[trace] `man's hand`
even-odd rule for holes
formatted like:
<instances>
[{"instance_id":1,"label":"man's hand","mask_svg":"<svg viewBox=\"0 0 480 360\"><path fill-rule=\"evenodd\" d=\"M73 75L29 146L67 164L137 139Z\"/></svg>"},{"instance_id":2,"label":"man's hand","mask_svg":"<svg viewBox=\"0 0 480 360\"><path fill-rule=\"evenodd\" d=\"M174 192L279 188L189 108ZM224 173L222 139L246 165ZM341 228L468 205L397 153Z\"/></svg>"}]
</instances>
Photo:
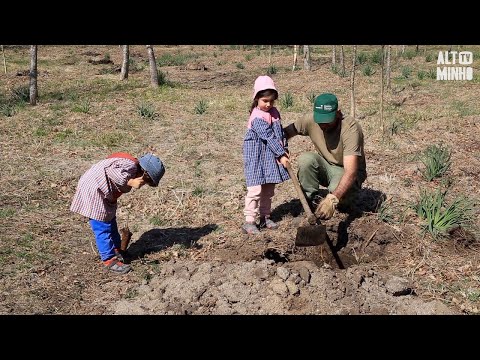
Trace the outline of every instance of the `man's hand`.
<instances>
[{"instance_id":1,"label":"man's hand","mask_svg":"<svg viewBox=\"0 0 480 360\"><path fill-rule=\"evenodd\" d=\"M332 194L328 194L320 203L317 208L315 212L315 215L321 219L330 219L334 214L337 206L339 202L339 200L336 196Z\"/></svg>"}]
</instances>

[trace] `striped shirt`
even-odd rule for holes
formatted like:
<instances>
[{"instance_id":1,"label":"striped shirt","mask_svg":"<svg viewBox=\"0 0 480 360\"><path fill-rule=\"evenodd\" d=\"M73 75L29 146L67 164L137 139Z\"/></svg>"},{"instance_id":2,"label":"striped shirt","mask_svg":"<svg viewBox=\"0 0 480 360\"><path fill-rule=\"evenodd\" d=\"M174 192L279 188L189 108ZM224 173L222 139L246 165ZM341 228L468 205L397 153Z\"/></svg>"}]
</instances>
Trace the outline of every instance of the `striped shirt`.
<instances>
[{"instance_id":1,"label":"striped shirt","mask_svg":"<svg viewBox=\"0 0 480 360\"><path fill-rule=\"evenodd\" d=\"M70 210L74 212L95 220L107 222L111 220L115 217L117 208L117 200L119 196L130 191L131 187L127 185L128 180L136 177L138 166L131 160L123 158L108 158L95 164L81 176L71 205Z\"/></svg>"},{"instance_id":2,"label":"striped shirt","mask_svg":"<svg viewBox=\"0 0 480 360\"><path fill-rule=\"evenodd\" d=\"M286 153L287 143L281 123L281 119L278 110L274 107L267 112L261 110L257 107L252 112L249 119L243 145L244 170L247 186L248 187L270 183L280 183L289 179L288 171L279 163L277 159Z\"/></svg>"}]
</instances>

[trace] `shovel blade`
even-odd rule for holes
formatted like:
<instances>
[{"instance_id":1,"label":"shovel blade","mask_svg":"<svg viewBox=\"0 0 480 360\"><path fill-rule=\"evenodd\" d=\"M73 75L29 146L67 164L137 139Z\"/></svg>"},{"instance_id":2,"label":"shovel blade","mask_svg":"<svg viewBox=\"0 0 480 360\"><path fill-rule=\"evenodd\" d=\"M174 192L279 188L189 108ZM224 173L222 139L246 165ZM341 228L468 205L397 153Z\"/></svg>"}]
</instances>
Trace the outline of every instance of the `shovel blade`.
<instances>
[{"instance_id":1,"label":"shovel blade","mask_svg":"<svg viewBox=\"0 0 480 360\"><path fill-rule=\"evenodd\" d=\"M318 225L313 225L298 227L295 242L295 246L303 247L308 246L317 246L323 244L326 240L326 229L325 225L320 224Z\"/></svg>"}]
</instances>

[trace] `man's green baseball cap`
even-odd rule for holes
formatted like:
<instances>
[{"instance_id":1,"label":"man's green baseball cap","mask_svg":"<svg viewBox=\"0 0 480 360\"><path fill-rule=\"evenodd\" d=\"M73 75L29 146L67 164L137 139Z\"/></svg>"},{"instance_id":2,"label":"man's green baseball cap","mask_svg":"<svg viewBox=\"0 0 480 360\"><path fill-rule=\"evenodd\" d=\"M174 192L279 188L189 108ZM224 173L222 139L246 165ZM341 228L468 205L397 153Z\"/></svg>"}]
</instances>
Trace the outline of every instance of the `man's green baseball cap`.
<instances>
[{"instance_id":1,"label":"man's green baseball cap","mask_svg":"<svg viewBox=\"0 0 480 360\"><path fill-rule=\"evenodd\" d=\"M313 115L314 121L317 123L330 123L334 121L338 107L338 101L336 96L330 93L325 93L316 97L315 102L314 100Z\"/></svg>"}]
</instances>

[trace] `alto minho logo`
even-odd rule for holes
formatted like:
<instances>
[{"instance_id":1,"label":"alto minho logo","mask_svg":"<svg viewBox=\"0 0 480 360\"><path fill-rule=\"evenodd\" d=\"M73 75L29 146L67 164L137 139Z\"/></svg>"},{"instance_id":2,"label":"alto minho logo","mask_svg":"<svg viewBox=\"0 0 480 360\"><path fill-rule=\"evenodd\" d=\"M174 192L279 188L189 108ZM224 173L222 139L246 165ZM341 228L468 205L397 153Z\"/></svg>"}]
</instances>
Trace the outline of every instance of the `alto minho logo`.
<instances>
[{"instance_id":1,"label":"alto minho logo","mask_svg":"<svg viewBox=\"0 0 480 360\"><path fill-rule=\"evenodd\" d=\"M456 52L458 51L440 51L438 55L437 65L453 65L451 66L437 66L437 80L473 80L473 70L471 66L464 66L467 65L471 65L473 62L473 53L468 51Z\"/></svg>"}]
</instances>

